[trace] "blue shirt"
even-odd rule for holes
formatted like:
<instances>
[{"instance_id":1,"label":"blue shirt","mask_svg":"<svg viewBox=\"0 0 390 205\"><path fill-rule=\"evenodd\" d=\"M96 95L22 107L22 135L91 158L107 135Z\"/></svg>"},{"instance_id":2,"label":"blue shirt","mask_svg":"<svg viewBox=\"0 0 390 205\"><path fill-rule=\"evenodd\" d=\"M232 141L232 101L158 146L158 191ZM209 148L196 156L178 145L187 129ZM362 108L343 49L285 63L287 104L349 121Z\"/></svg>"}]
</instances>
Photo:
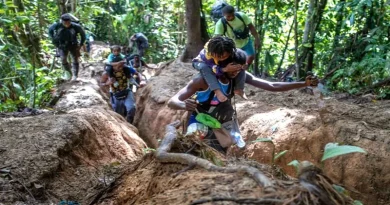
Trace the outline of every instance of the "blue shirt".
<instances>
[{"instance_id":1,"label":"blue shirt","mask_svg":"<svg viewBox=\"0 0 390 205\"><path fill-rule=\"evenodd\" d=\"M195 95L196 96L196 100L200 103L205 102L209 99L212 91L211 91L209 87L207 90L201 91L197 91ZM228 94L229 87L229 83L225 84L221 82L218 79L218 82L220 86L222 92L227 96ZM195 119L196 117L196 115L192 114L189 119L188 124L189 125L193 123L200 123Z\"/></svg>"},{"instance_id":2,"label":"blue shirt","mask_svg":"<svg viewBox=\"0 0 390 205\"><path fill-rule=\"evenodd\" d=\"M115 55L113 53L109 54L109 55L107 59L108 63L117 62L121 61L121 60L125 59L125 55L121 54L117 55Z\"/></svg>"}]
</instances>

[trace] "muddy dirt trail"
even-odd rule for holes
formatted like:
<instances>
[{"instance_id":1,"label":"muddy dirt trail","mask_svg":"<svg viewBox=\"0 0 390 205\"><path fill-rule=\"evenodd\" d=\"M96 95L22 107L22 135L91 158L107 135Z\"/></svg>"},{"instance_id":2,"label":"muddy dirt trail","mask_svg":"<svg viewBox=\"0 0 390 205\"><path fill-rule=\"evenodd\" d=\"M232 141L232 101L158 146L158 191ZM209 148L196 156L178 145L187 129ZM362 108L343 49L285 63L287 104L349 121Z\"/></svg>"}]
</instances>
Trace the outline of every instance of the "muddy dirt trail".
<instances>
[{"instance_id":1,"label":"muddy dirt trail","mask_svg":"<svg viewBox=\"0 0 390 205\"><path fill-rule=\"evenodd\" d=\"M91 74L102 69L102 62L82 63L79 80L75 82L66 82L57 89L56 94L59 98L53 110L39 111L40 115L24 117L11 117L11 115L4 115L0 120L0 204L57 204L62 200L71 200L85 204L95 192L113 181L115 170L142 157L147 146L143 140L139 137L137 128L129 124L119 115L112 111L108 103L107 94L101 91L95 78L91 78ZM96 46L93 55L98 56L106 46Z\"/></svg>"},{"instance_id":2,"label":"muddy dirt trail","mask_svg":"<svg viewBox=\"0 0 390 205\"><path fill-rule=\"evenodd\" d=\"M79 81L63 83L57 90L57 95L61 96L52 111L47 111L40 115L24 117L0 117L0 204L57 204L62 200L78 201L82 204L194 204L205 204L208 199L225 199L207 204L293 204L294 201L311 195L296 178L295 170L286 164L295 159L300 161L307 160L320 166L324 145L330 142L360 146L366 150L368 154L351 154L325 161L323 174L315 175L330 182L325 175L331 178L336 184L345 185L352 197L368 204L390 204L390 155L390 103L385 101L369 101L363 105L338 100L333 97L326 98L320 108L317 97L298 91L292 91L284 93L272 93L249 87L245 88L250 100L235 99L242 132L247 144L245 150L230 149L227 158L219 157L226 165L233 166L242 165L255 167L272 180L275 186L272 191L260 186L245 173L224 173L206 170L198 167L186 170L187 166L176 163L163 163L156 159L153 149L158 147L165 133L166 125L174 121L183 119L184 112L169 109L166 104L170 97L186 84L196 74L189 64L177 62L170 62L159 65L160 69L150 72L152 77L145 88L138 90L136 94L137 110L134 126L125 122L124 118L112 111L108 102L107 92L98 87L97 80L103 69L101 61L106 45L94 45L92 56L96 61L83 64ZM271 138L275 146L275 152L289 151L272 165L272 143L252 142L258 138ZM181 141L176 141L176 148L181 146L181 151L185 150ZM275 200L267 201L271 195L277 196Z\"/></svg>"}]
</instances>

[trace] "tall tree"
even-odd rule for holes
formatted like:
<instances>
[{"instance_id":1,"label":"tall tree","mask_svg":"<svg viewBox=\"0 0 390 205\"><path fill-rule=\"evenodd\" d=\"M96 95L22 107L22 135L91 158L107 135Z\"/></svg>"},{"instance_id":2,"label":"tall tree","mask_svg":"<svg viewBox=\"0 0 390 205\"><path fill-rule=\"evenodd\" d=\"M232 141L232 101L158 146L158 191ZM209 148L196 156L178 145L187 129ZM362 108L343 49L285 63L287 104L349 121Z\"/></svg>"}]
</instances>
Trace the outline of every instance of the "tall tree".
<instances>
[{"instance_id":1,"label":"tall tree","mask_svg":"<svg viewBox=\"0 0 390 205\"><path fill-rule=\"evenodd\" d=\"M60 14L58 15L61 15L68 12L66 4L67 1L65 0L58 0L57 3L59 10Z\"/></svg>"},{"instance_id":2,"label":"tall tree","mask_svg":"<svg viewBox=\"0 0 390 205\"><path fill-rule=\"evenodd\" d=\"M201 11L201 2L198 0L185 0L186 12L187 34L187 40L184 52L180 58L180 60L184 62L189 60L197 56L200 50L202 49L205 42L202 41L201 28L201 20L200 22L201 16L200 17Z\"/></svg>"}]
</instances>

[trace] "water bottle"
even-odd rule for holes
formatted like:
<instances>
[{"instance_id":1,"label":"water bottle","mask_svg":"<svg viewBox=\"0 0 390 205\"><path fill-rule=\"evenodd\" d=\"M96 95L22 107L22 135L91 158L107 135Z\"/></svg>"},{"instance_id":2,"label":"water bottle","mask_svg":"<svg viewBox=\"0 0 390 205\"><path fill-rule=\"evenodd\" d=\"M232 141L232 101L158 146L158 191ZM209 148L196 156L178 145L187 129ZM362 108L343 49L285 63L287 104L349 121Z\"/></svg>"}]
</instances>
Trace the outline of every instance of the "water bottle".
<instances>
[{"instance_id":1,"label":"water bottle","mask_svg":"<svg viewBox=\"0 0 390 205\"><path fill-rule=\"evenodd\" d=\"M238 132L237 132L234 130L232 130L230 134L231 134L232 138L233 137L236 144L239 148L241 148L245 147L246 144L242 137L242 135Z\"/></svg>"},{"instance_id":2,"label":"water bottle","mask_svg":"<svg viewBox=\"0 0 390 205\"><path fill-rule=\"evenodd\" d=\"M239 124L238 123L237 117L238 116L234 115L232 121L233 122L232 124L231 135L236 143L236 145L240 148L246 147L245 146L246 144L240 132Z\"/></svg>"}]
</instances>

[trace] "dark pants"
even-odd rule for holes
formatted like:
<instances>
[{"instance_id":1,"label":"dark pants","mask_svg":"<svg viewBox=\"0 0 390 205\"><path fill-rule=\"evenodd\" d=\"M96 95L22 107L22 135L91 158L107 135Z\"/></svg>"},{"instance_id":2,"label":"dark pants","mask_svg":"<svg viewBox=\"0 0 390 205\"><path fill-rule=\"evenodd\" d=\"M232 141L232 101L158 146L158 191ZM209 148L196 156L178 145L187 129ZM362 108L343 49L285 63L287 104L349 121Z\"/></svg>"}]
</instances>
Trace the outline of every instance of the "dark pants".
<instances>
[{"instance_id":1,"label":"dark pants","mask_svg":"<svg viewBox=\"0 0 390 205\"><path fill-rule=\"evenodd\" d=\"M144 43L140 44L138 44L137 47L138 51L138 55L140 56L141 59L144 55L146 50L149 46L148 44Z\"/></svg>"},{"instance_id":2,"label":"dark pants","mask_svg":"<svg viewBox=\"0 0 390 205\"><path fill-rule=\"evenodd\" d=\"M194 68L200 71L200 72L202 76L205 80L211 90L213 91L217 89L220 89L220 86L214 72L212 70L206 63L202 62L194 62L193 65ZM244 88L245 81L246 77L245 71L241 71L234 79L234 83L236 91L237 90L243 90Z\"/></svg>"},{"instance_id":3,"label":"dark pants","mask_svg":"<svg viewBox=\"0 0 390 205\"><path fill-rule=\"evenodd\" d=\"M133 94L131 90L129 90L127 96L127 97L118 100L114 95L112 92L110 95L111 96L110 98L111 104L114 111L126 118L127 122L132 123L133 123L134 118L136 110L135 100Z\"/></svg>"},{"instance_id":4,"label":"dark pants","mask_svg":"<svg viewBox=\"0 0 390 205\"><path fill-rule=\"evenodd\" d=\"M89 55L91 48L91 43L90 42L86 42L86 50Z\"/></svg>"},{"instance_id":5,"label":"dark pants","mask_svg":"<svg viewBox=\"0 0 390 205\"><path fill-rule=\"evenodd\" d=\"M214 133L210 128L207 134L204 138L204 142L211 147L215 149L223 154L226 154L227 148L222 147L216 137Z\"/></svg>"},{"instance_id":6,"label":"dark pants","mask_svg":"<svg viewBox=\"0 0 390 205\"><path fill-rule=\"evenodd\" d=\"M79 67L80 48L76 45L72 45L65 48L59 48L59 54L61 58L62 64L65 70L72 73L73 76L78 77ZM70 53L72 60L72 69L71 71L69 63L67 59L69 53Z\"/></svg>"}]
</instances>

